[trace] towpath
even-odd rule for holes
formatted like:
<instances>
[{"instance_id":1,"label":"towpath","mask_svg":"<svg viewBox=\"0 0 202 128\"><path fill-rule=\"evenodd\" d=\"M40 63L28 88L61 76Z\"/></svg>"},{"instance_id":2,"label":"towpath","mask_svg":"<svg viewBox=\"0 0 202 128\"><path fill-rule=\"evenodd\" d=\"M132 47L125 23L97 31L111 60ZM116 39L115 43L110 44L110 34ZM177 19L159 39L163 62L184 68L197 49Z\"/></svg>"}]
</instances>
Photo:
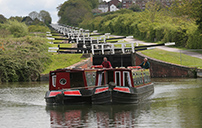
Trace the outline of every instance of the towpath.
<instances>
[{"instance_id":1,"label":"towpath","mask_svg":"<svg viewBox=\"0 0 202 128\"><path fill-rule=\"evenodd\" d=\"M202 59L202 54L195 52L190 51L192 50L182 50L177 48L173 48L164 46L159 46L156 48L160 49L172 52L180 52L187 55L201 59ZM156 43L146 43L146 42L134 39L123 39L128 42L141 44L146 45L153 45Z\"/></svg>"}]
</instances>

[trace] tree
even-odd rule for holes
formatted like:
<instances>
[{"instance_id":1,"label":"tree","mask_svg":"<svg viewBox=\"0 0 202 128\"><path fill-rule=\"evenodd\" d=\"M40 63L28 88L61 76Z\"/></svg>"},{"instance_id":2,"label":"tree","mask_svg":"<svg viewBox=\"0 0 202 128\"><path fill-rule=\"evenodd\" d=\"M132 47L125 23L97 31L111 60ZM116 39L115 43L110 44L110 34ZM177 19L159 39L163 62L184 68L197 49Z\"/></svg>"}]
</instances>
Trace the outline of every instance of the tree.
<instances>
[{"instance_id":1,"label":"tree","mask_svg":"<svg viewBox=\"0 0 202 128\"><path fill-rule=\"evenodd\" d=\"M16 17L10 17L9 20L18 20L16 21L21 22L23 18L18 16L14 16Z\"/></svg>"},{"instance_id":2,"label":"tree","mask_svg":"<svg viewBox=\"0 0 202 128\"><path fill-rule=\"evenodd\" d=\"M196 17L196 24L198 25L198 29L200 32L201 34L202 32L202 0L195 0L192 2L193 12L192 14L195 19Z\"/></svg>"},{"instance_id":3,"label":"tree","mask_svg":"<svg viewBox=\"0 0 202 128\"><path fill-rule=\"evenodd\" d=\"M4 16L0 14L0 23L5 23L7 20Z\"/></svg>"},{"instance_id":4,"label":"tree","mask_svg":"<svg viewBox=\"0 0 202 128\"><path fill-rule=\"evenodd\" d=\"M88 2L93 0L70 0L63 3L63 4L56 8L59 10L58 15L60 18L60 20L58 22L62 24L66 24L70 25L77 26L83 21L87 14L89 18L89 15L93 16L92 15L91 9L95 6Z\"/></svg>"},{"instance_id":5,"label":"tree","mask_svg":"<svg viewBox=\"0 0 202 128\"><path fill-rule=\"evenodd\" d=\"M49 13L50 12L44 11L46 10L42 10L38 13L35 11L31 11L33 12L29 13L29 16L35 23L34 23L35 25L38 21L39 23L39 20L43 22L45 25L49 26L50 23L51 25L52 19Z\"/></svg>"},{"instance_id":6,"label":"tree","mask_svg":"<svg viewBox=\"0 0 202 128\"><path fill-rule=\"evenodd\" d=\"M120 2L119 4L118 2L117 8L120 8L118 9L122 8L122 2Z\"/></svg>"},{"instance_id":7,"label":"tree","mask_svg":"<svg viewBox=\"0 0 202 128\"><path fill-rule=\"evenodd\" d=\"M196 21L197 26L198 24L198 29L202 34L202 0L175 0L170 8L170 10L176 14L176 16L187 16L189 18L194 18Z\"/></svg>"},{"instance_id":8,"label":"tree","mask_svg":"<svg viewBox=\"0 0 202 128\"><path fill-rule=\"evenodd\" d=\"M50 15L49 12L45 11L46 10L41 10L39 14L39 16L40 20L46 24L48 27L49 25L50 23L51 25L52 19Z\"/></svg>"},{"instance_id":9,"label":"tree","mask_svg":"<svg viewBox=\"0 0 202 128\"><path fill-rule=\"evenodd\" d=\"M129 9L135 12L139 12L142 11L139 5L135 4L132 4Z\"/></svg>"},{"instance_id":10,"label":"tree","mask_svg":"<svg viewBox=\"0 0 202 128\"><path fill-rule=\"evenodd\" d=\"M32 23L31 25L40 25L45 26L45 23L36 18Z\"/></svg>"},{"instance_id":11,"label":"tree","mask_svg":"<svg viewBox=\"0 0 202 128\"><path fill-rule=\"evenodd\" d=\"M39 12L38 14L36 11L31 11L33 12L29 13L29 17L33 20L37 19L36 18L40 20Z\"/></svg>"},{"instance_id":12,"label":"tree","mask_svg":"<svg viewBox=\"0 0 202 128\"><path fill-rule=\"evenodd\" d=\"M149 23L150 21L153 22L155 21L155 16L157 13L158 12L162 9L162 4L159 2L154 0L150 0L152 1L147 2L145 12L148 13L149 13L149 17L146 17L149 19Z\"/></svg>"},{"instance_id":13,"label":"tree","mask_svg":"<svg viewBox=\"0 0 202 128\"><path fill-rule=\"evenodd\" d=\"M99 1L97 0L87 0L89 3L92 9L94 9L98 7Z\"/></svg>"},{"instance_id":14,"label":"tree","mask_svg":"<svg viewBox=\"0 0 202 128\"><path fill-rule=\"evenodd\" d=\"M33 20L28 16L27 16L23 18L21 22L23 22L27 25L31 25L33 22Z\"/></svg>"}]
</instances>

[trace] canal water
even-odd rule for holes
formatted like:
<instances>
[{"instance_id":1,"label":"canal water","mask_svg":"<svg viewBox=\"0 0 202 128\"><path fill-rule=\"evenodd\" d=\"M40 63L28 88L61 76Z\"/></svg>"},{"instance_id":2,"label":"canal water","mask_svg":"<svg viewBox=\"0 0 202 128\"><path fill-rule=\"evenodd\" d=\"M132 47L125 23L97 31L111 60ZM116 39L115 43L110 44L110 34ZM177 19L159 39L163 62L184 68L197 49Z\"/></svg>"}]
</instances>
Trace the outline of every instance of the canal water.
<instances>
[{"instance_id":1,"label":"canal water","mask_svg":"<svg viewBox=\"0 0 202 128\"><path fill-rule=\"evenodd\" d=\"M81 127L92 128L99 127L106 128L111 127L128 128L132 127L137 128L160 128L158 127L167 128L202 128L202 79L152 79L155 85L155 93L139 105L98 105L94 106L88 105L66 106L54 107L47 107L45 103L44 96L45 93L48 89L48 82L24 83L14 83L0 84L0 127L3 128L58 128Z\"/></svg>"}]
</instances>

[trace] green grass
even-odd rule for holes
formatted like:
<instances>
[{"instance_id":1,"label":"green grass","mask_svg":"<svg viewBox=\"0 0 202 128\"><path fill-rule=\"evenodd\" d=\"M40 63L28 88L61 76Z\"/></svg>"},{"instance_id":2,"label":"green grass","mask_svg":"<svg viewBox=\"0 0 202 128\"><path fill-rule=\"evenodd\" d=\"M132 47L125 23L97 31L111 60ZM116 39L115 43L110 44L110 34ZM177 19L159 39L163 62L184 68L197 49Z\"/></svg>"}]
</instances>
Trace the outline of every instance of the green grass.
<instances>
[{"instance_id":1,"label":"green grass","mask_svg":"<svg viewBox=\"0 0 202 128\"><path fill-rule=\"evenodd\" d=\"M58 69L67 67L72 65L85 59L87 58L81 58L82 54L53 54L51 60L52 58L52 61L46 69L42 74L46 74L50 72L51 71Z\"/></svg>"},{"instance_id":2,"label":"green grass","mask_svg":"<svg viewBox=\"0 0 202 128\"><path fill-rule=\"evenodd\" d=\"M179 47L173 46L175 48L182 49L180 50L185 50L198 53L202 54L202 49L188 49L183 47Z\"/></svg>"},{"instance_id":3,"label":"green grass","mask_svg":"<svg viewBox=\"0 0 202 128\"><path fill-rule=\"evenodd\" d=\"M175 52L169 52L164 50L156 49L151 49L153 50L149 50L141 51L141 53L149 57L150 57L160 60L167 62L168 62L172 63L186 66L191 67L195 67L202 68L202 60L197 58L186 55L181 53L182 54Z\"/></svg>"},{"instance_id":4,"label":"green grass","mask_svg":"<svg viewBox=\"0 0 202 128\"><path fill-rule=\"evenodd\" d=\"M58 45L60 45L60 47L66 47L71 48L73 44L67 43L64 44L50 44L50 47L58 47Z\"/></svg>"},{"instance_id":5,"label":"green grass","mask_svg":"<svg viewBox=\"0 0 202 128\"><path fill-rule=\"evenodd\" d=\"M51 58L52 62L50 63L42 74L46 74L50 72L51 71L58 69L64 68L72 65L85 59L86 58L81 58L82 54L58 54L52 53L52 57ZM49 43L49 47L58 47L58 45L60 45L60 47L66 47L71 48L73 44L65 43L61 43L59 42L64 42L64 40L53 40L53 42L58 43L60 44L50 44ZM61 36L52 36L52 38L61 38Z\"/></svg>"},{"instance_id":6,"label":"green grass","mask_svg":"<svg viewBox=\"0 0 202 128\"><path fill-rule=\"evenodd\" d=\"M55 43L59 43L66 42L66 40L54 40L51 42Z\"/></svg>"},{"instance_id":7,"label":"green grass","mask_svg":"<svg viewBox=\"0 0 202 128\"><path fill-rule=\"evenodd\" d=\"M119 42L116 43L129 43L129 42L122 40L119 41ZM117 44L113 46L117 47L122 47L122 45L120 44ZM126 44L125 48L126 47L131 47L131 44ZM135 43L134 46L136 45Z\"/></svg>"},{"instance_id":8,"label":"green grass","mask_svg":"<svg viewBox=\"0 0 202 128\"><path fill-rule=\"evenodd\" d=\"M62 40L63 39L68 39L66 37L58 36L50 36L50 38L61 38L61 40L54 40L49 40L49 42L57 43L66 42L68 40Z\"/></svg>"},{"instance_id":9,"label":"green grass","mask_svg":"<svg viewBox=\"0 0 202 128\"><path fill-rule=\"evenodd\" d=\"M122 40L116 43L128 43L124 46L127 47L131 47L131 46L130 42L124 41L126 40ZM117 47L122 47L122 45L120 44L117 44L113 46ZM139 47L140 46L145 46L142 44L138 44ZM137 44L138 43L134 43L134 46L136 46Z\"/></svg>"},{"instance_id":10,"label":"green grass","mask_svg":"<svg viewBox=\"0 0 202 128\"><path fill-rule=\"evenodd\" d=\"M40 32L34 32L36 33L32 32L32 34L30 31L29 36L35 36L46 37L46 33Z\"/></svg>"},{"instance_id":11,"label":"green grass","mask_svg":"<svg viewBox=\"0 0 202 128\"><path fill-rule=\"evenodd\" d=\"M50 36L53 38L60 38L67 39L67 37L59 36Z\"/></svg>"}]
</instances>

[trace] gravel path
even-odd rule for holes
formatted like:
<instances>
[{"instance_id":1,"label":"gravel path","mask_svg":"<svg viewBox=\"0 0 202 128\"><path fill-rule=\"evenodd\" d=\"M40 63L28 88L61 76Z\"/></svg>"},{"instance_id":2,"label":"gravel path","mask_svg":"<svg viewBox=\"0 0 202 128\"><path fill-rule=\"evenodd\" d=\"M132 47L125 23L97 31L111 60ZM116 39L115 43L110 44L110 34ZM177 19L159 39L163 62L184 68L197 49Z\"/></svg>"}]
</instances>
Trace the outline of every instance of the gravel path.
<instances>
[{"instance_id":1,"label":"gravel path","mask_svg":"<svg viewBox=\"0 0 202 128\"><path fill-rule=\"evenodd\" d=\"M201 59L202 59L202 54L195 52L191 52L195 50L182 50L177 48L173 48L164 46L160 46L156 47L156 48L172 52L180 52L187 55ZM139 40L133 39L124 39L125 41L133 43L135 42L139 44L148 45L153 45L156 43L147 43Z\"/></svg>"}]
</instances>

